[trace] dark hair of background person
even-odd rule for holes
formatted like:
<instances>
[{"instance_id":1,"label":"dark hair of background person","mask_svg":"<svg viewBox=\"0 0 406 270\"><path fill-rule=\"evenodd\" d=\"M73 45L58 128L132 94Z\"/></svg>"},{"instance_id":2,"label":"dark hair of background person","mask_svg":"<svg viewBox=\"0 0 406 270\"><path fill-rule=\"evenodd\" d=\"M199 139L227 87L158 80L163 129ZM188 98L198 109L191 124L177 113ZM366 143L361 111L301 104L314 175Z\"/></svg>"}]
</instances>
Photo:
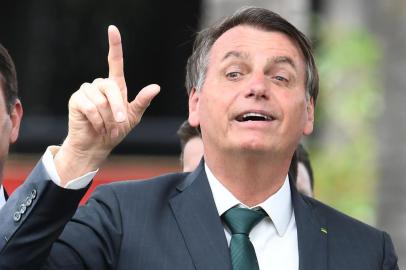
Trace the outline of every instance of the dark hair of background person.
<instances>
[{"instance_id":1,"label":"dark hair of background person","mask_svg":"<svg viewBox=\"0 0 406 270\"><path fill-rule=\"evenodd\" d=\"M298 30L291 24L277 14L269 10L261 8L247 8L245 7L236 12L233 16L229 17L217 24L198 33L194 45L193 53L187 61L185 86L188 93L194 88L198 91L200 91L204 83L207 70L209 54L212 46L219 37L228 30L239 25L247 25L268 31L277 31L285 34L293 40L298 46L303 55L306 67L306 94L308 98L312 98L315 105L319 89L319 78L317 69L312 52L312 47L310 42L306 36Z\"/></svg>"},{"instance_id":2,"label":"dark hair of background person","mask_svg":"<svg viewBox=\"0 0 406 270\"><path fill-rule=\"evenodd\" d=\"M297 180L298 172L298 164L301 163L304 165L309 175L311 187L312 190L314 190L314 181L313 172L310 161L308 152L305 150L302 144L299 144L293 155L289 170L289 174L292 178L294 183L296 184Z\"/></svg>"},{"instance_id":3,"label":"dark hair of background person","mask_svg":"<svg viewBox=\"0 0 406 270\"><path fill-rule=\"evenodd\" d=\"M0 85L5 99L7 112L10 114L13 107L18 97L18 93L17 78L15 66L13 61L7 50L4 46L0 44Z\"/></svg>"},{"instance_id":4,"label":"dark hair of background person","mask_svg":"<svg viewBox=\"0 0 406 270\"><path fill-rule=\"evenodd\" d=\"M184 148L187 142L191 139L195 137L199 137L201 136L198 128L193 127L189 124L188 120L185 120L181 125L177 131L177 134L180 140L181 149L181 153L180 158L182 163L183 161L183 156Z\"/></svg>"}]
</instances>

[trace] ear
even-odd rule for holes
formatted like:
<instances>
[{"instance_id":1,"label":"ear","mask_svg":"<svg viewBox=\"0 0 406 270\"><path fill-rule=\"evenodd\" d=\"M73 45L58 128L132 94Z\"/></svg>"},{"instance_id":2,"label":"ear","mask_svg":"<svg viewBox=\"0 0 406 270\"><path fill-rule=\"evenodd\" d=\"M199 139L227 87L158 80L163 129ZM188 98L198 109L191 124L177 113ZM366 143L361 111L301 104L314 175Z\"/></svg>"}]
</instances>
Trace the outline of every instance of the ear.
<instances>
[{"instance_id":1,"label":"ear","mask_svg":"<svg viewBox=\"0 0 406 270\"><path fill-rule=\"evenodd\" d=\"M314 118L314 99L311 97L307 102L307 117L303 132L304 135L309 135L313 132Z\"/></svg>"},{"instance_id":2,"label":"ear","mask_svg":"<svg viewBox=\"0 0 406 270\"><path fill-rule=\"evenodd\" d=\"M195 89L197 88L193 88L190 93L189 95L189 99L188 103L189 107L189 115L188 120L190 125L194 127L198 127L200 123L199 118L199 103L200 93Z\"/></svg>"},{"instance_id":3,"label":"ear","mask_svg":"<svg viewBox=\"0 0 406 270\"><path fill-rule=\"evenodd\" d=\"M12 144L13 143L17 140L19 132L20 125L23 114L23 110L22 105L19 99L17 99L10 113L10 117L12 126L10 134L9 142Z\"/></svg>"}]
</instances>

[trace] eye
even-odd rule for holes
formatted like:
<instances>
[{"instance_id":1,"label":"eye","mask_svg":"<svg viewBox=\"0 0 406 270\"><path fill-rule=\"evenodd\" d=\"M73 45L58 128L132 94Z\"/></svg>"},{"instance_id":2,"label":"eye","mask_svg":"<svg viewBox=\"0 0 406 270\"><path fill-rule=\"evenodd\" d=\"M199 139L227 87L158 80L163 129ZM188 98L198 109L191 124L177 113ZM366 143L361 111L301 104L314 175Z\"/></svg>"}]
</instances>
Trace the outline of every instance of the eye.
<instances>
[{"instance_id":1,"label":"eye","mask_svg":"<svg viewBox=\"0 0 406 270\"><path fill-rule=\"evenodd\" d=\"M285 77L278 75L277 74L274 78L279 81L286 82L288 81Z\"/></svg>"},{"instance_id":2,"label":"eye","mask_svg":"<svg viewBox=\"0 0 406 270\"><path fill-rule=\"evenodd\" d=\"M235 80L239 78L243 75L241 72L233 71L235 72L228 72L226 75L227 78L231 80Z\"/></svg>"}]
</instances>

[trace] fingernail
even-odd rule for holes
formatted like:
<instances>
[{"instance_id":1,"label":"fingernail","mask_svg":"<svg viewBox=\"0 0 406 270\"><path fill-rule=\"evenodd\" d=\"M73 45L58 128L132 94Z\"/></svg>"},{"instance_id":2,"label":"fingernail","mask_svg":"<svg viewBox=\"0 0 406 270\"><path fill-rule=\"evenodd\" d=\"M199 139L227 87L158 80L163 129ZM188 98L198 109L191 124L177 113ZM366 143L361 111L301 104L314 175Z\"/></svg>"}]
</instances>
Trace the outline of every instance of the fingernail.
<instances>
[{"instance_id":1,"label":"fingernail","mask_svg":"<svg viewBox=\"0 0 406 270\"><path fill-rule=\"evenodd\" d=\"M119 122L123 122L125 121L125 117L123 112L117 112L116 117L116 121Z\"/></svg>"}]
</instances>

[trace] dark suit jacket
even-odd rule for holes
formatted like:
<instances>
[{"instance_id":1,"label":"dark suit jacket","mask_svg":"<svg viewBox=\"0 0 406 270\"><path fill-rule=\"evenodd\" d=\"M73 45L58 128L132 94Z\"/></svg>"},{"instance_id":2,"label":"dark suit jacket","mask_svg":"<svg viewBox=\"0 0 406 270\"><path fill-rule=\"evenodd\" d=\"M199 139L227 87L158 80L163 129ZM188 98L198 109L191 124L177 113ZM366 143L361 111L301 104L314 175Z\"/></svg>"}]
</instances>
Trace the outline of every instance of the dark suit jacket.
<instances>
[{"instance_id":1,"label":"dark suit jacket","mask_svg":"<svg viewBox=\"0 0 406 270\"><path fill-rule=\"evenodd\" d=\"M228 248L222 224L217 212L210 188L202 164L191 174L169 174L145 181L118 182L100 187L96 190L86 206L80 207L74 215L77 206L86 189L75 191L59 188L51 182L40 162L23 186L13 193L5 207L0 211L0 269L129 269L167 270L182 269L213 270L230 270L231 266ZM300 270L358 270L397 269L397 258L390 238L387 234L344 215L317 201L301 195L291 185L294 210L297 226Z\"/></svg>"}]
</instances>

